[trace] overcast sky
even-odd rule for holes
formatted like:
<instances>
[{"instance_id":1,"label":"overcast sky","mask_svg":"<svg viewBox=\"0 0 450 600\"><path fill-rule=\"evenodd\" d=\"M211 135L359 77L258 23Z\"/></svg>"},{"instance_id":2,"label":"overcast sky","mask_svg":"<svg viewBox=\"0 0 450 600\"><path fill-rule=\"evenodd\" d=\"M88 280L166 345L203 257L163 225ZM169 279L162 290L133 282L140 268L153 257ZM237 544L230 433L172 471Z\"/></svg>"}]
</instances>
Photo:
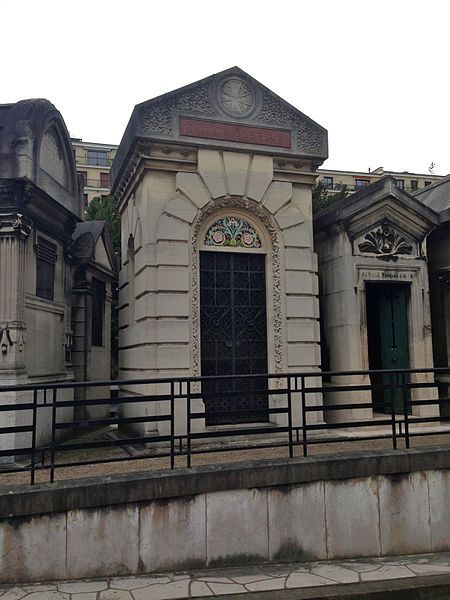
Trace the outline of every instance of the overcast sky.
<instances>
[{"instance_id":1,"label":"overcast sky","mask_svg":"<svg viewBox=\"0 0 450 600\"><path fill-rule=\"evenodd\" d=\"M329 157L326 168L365 170L382 166L387 170L426 172L433 161L436 175L450 173L449 79L449 29L450 3L445 0L376 0L285 0L281 1L231 0L106 0L0 0L1 50L0 104L30 97L48 97L62 113L71 135L89 141L118 144L135 104L237 64L269 88L329 130Z\"/></svg>"}]
</instances>

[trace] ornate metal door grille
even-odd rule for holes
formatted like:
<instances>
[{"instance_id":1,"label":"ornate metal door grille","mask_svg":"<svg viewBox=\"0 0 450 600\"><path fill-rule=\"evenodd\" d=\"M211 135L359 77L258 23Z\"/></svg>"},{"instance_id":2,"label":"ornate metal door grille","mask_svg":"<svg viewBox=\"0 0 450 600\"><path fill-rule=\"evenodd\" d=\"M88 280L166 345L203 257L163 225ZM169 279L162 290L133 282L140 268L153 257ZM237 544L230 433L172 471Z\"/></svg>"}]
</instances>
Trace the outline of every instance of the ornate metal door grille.
<instances>
[{"instance_id":1,"label":"ornate metal door grille","mask_svg":"<svg viewBox=\"0 0 450 600\"><path fill-rule=\"evenodd\" d=\"M200 257L201 349L201 361L202 375L230 375L267 373L267 344L265 256L261 254L222 252L201 252ZM266 421L268 416L267 380L254 378L243 379L237 378L231 382L225 378L202 384L202 390L207 416L207 424ZM243 414L212 414L229 411L250 411ZM221 391L228 395L220 396Z\"/></svg>"}]
</instances>

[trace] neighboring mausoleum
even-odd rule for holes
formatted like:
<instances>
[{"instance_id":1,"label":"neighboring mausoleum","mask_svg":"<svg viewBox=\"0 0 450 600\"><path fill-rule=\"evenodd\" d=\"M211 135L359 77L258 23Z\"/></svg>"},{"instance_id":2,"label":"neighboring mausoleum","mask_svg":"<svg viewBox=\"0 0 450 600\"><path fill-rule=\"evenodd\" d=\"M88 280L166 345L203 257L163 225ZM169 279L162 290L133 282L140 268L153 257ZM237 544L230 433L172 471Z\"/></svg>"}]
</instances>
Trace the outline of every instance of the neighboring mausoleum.
<instances>
[{"instance_id":1,"label":"neighboring mausoleum","mask_svg":"<svg viewBox=\"0 0 450 600\"><path fill-rule=\"evenodd\" d=\"M0 105L0 384L39 384L72 381L75 376L72 362L74 346L73 319L79 320L80 307L72 302L74 269L82 265L96 273L104 291L102 298L107 299L115 266L111 254L105 259L99 244L100 233L94 236L90 255L82 258L76 251L78 238L73 235L83 218L82 184L77 177L70 138L62 116L48 100L38 99ZM100 372L109 375L109 339L105 335L102 341L104 348L101 358L105 369L87 367L76 374L78 379L88 379ZM47 395L48 410L39 409L37 444L48 438L51 418L51 393ZM18 425L29 421L29 415L23 412L1 412L1 426ZM29 443L27 432L2 436L2 447L9 448ZM29 402L33 392L11 392L8 401L12 403ZM70 408L58 409L58 420L71 419L74 409ZM77 349L82 345L91 346L92 340L89 330L83 342L77 341ZM58 391L60 399L73 397L72 389ZM109 305L104 306L102 316L104 325L108 326ZM92 297L93 287L85 289L85 295Z\"/></svg>"}]
</instances>

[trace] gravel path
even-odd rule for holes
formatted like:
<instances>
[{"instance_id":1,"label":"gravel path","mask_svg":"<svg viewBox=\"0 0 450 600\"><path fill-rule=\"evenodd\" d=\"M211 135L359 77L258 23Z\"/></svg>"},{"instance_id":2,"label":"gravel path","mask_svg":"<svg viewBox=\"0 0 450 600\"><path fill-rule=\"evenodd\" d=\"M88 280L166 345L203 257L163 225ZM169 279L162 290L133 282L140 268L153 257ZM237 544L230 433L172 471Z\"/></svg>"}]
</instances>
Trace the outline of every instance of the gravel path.
<instances>
[{"instance_id":1,"label":"gravel path","mask_svg":"<svg viewBox=\"0 0 450 600\"><path fill-rule=\"evenodd\" d=\"M170 459L166 457L160 457L156 454L150 458L147 453L135 448L133 453L135 460L103 464L85 465L57 468L55 472L55 479L59 480L108 475L120 473L147 471L156 471L170 469ZM196 455L192 456L192 466L230 463L277 458L289 458L288 447L256 448L245 450L216 452ZM387 439L367 440L359 440L355 439L329 443L325 442L308 446L308 456L354 452L362 452L392 448L392 441ZM71 451L59 454L56 463L67 462L79 463L88 460L95 460L117 458L131 458L130 451L123 447L118 447ZM450 443L450 435L432 435L424 437L411 438L411 447L416 447L430 445L445 445ZM0 488L8 487L12 485L29 483L30 474L26 472L0 474ZM111 439L111 431L102 430L83 436L83 440L89 441L107 439ZM42 482L49 481L49 471L36 471L36 482ZM181 468L186 467L186 456L178 456L175 462L175 468ZM297 445L294 449L294 457L302 456L302 447ZM404 448L403 440L399 440L399 448Z\"/></svg>"}]
</instances>

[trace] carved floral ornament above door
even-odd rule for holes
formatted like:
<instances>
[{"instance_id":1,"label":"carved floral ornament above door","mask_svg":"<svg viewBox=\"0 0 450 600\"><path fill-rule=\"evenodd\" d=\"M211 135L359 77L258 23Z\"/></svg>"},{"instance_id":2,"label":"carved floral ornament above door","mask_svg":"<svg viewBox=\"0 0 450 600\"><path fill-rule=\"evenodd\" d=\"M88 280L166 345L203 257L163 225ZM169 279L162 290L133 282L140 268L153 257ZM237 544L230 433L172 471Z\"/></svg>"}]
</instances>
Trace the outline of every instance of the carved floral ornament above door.
<instances>
[{"instance_id":1,"label":"carved floral ornament above door","mask_svg":"<svg viewBox=\"0 0 450 600\"><path fill-rule=\"evenodd\" d=\"M397 261L400 255L412 255L414 250L414 245L405 239L405 238L389 221L385 220L380 224L365 235L363 241L357 244L358 250L362 253L376 254L376 257L384 261Z\"/></svg>"},{"instance_id":2,"label":"carved floral ornament above door","mask_svg":"<svg viewBox=\"0 0 450 600\"><path fill-rule=\"evenodd\" d=\"M210 247L226 247L224 246L239 248L261 248L261 241L259 236L255 229L246 221L238 217L232 216L220 218L210 226L205 235L204 242L205 246Z\"/></svg>"}]
</instances>

